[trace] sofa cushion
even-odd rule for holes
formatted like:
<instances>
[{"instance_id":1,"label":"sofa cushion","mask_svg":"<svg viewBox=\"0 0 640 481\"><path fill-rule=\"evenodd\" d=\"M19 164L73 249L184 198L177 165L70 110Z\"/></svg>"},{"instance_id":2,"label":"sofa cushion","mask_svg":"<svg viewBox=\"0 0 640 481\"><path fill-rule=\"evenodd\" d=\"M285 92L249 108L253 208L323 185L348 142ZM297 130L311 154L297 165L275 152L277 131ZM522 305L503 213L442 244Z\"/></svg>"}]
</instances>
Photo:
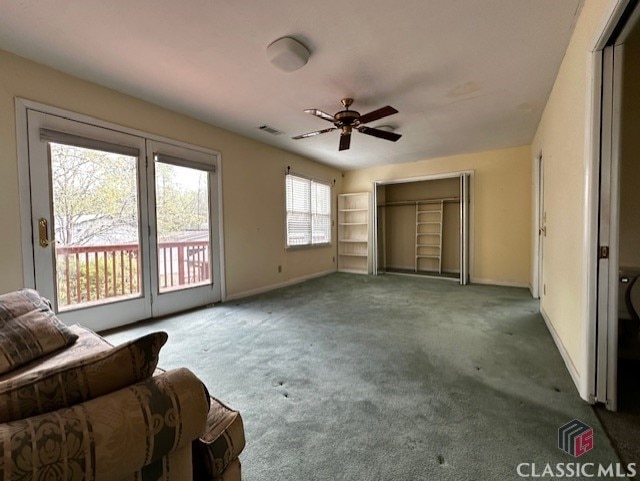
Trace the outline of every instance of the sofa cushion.
<instances>
[{"instance_id":1,"label":"sofa cushion","mask_svg":"<svg viewBox=\"0 0 640 481\"><path fill-rule=\"evenodd\" d=\"M27 363L32 360L62 348L74 342L77 338L54 314L47 301L34 290L30 289L23 289L0 296L0 373L4 373Z\"/></svg>"},{"instance_id":2,"label":"sofa cushion","mask_svg":"<svg viewBox=\"0 0 640 481\"><path fill-rule=\"evenodd\" d=\"M85 327L76 324L69 326L69 330L79 337L74 343L64 348L38 358L7 373L0 374L0 383L13 378L19 376L34 372L39 372L65 365L89 354L95 354L113 349L114 346L93 331Z\"/></svg>"},{"instance_id":3,"label":"sofa cushion","mask_svg":"<svg viewBox=\"0 0 640 481\"><path fill-rule=\"evenodd\" d=\"M127 474L139 471L183 447L190 448L191 442L201 434L205 426L208 405L203 384L194 374L185 369L178 369L66 409L5 423L0 432L0 479L25 480L112 481L129 478ZM153 473L143 473L150 476L136 479L160 479ZM178 472L172 480L183 479Z\"/></svg>"},{"instance_id":4,"label":"sofa cushion","mask_svg":"<svg viewBox=\"0 0 640 481\"><path fill-rule=\"evenodd\" d=\"M6 422L52 411L64 407L68 407L87 400L92 399L131 385L137 382L151 377L157 365L160 348L165 344L167 337L166 332L155 332L102 352L90 353L70 361L65 364L39 370L31 369L23 373L0 382L0 422Z\"/></svg>"},{"instance_id":5,"label":"sofa cushion","mask_svg":"<svg viewBox=\"0 0 640 481\"><path fill-rule=\"evenodd\" d=\"M243 422L239 412L231 409L215 398L211 397L209 412L207 418L207 427L205 433L193 443L193 458L195 479L218 479L225 471L238 457L245 445Z\"/></svg>"}]
</instances>

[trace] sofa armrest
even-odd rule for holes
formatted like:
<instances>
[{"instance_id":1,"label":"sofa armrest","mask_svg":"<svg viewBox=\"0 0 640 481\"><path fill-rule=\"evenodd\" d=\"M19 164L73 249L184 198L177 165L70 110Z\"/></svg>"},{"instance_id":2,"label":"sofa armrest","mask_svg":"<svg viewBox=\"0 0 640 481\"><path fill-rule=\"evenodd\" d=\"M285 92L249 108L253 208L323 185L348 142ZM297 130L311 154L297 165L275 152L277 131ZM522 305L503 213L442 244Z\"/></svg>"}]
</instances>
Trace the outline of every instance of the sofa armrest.
<instances>
[{"instance_id":1,"label":"sofa armrest","mask_svg":"<svg viewBox=\"0 0 640 481\"><path fill-rule=\"evenodd\" d=\"M111 480L123 478L126 474L134 472L172 452L189 444L201 435L205 428L209 404L205 388L196 376L186 369L177 369L95 399L67 408L0 425L0 480L22 479Z\"/></svg>"}]
</instances>

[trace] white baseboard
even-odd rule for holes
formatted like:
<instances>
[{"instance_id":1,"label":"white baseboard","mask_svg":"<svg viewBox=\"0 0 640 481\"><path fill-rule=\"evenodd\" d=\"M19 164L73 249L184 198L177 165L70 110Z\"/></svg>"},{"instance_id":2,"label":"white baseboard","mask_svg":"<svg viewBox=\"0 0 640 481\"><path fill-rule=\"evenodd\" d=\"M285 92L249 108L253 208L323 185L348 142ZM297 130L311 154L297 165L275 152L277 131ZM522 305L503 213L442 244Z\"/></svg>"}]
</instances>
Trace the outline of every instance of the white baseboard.
<instances>
[{"instance_id":1,"label":"white baseboard","mask_svg":"<svg viewBox=\"0 0 640 481\"><path fill-rule=\"evenodd\" d=\"M324 271L290 279L280 283L270 285L229 295L227 295L223 302L239 299L268 292L276 289L293 285L312 279L325 276L332 273L334 273L338 270L334 269Z\"/></svg>"},{"instance_id":2,"label":"white baseboard","mask_svg":"<svg viewBox=\"0 0 640 481\"><path fill-rule=\"evenodd\" d=\"M475 284L492 285L510 287L529 288L529 282L519 282L505 281L473 277L470 279L470 283Z\"/></svg>"},{"instance_id":3,"label":"white baseboard","mask_svg":"<svg viewBox=\"0 0 640 481\"><path fill-rule=\"evenodd\" d=\"M549 317L541 306L540 312L551 335L561 355L578 392L580 392L580 376L567 351L552 323Z\"/></svg>"}]
</instances>

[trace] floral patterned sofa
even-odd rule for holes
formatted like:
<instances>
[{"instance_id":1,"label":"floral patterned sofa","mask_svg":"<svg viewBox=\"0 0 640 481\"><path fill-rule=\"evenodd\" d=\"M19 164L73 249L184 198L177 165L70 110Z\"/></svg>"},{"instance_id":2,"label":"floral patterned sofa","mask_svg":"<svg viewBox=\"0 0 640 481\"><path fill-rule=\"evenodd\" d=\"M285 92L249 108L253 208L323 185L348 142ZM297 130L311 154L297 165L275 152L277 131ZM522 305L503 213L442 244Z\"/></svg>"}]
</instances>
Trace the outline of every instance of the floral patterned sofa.
<instances>
[{"instance_id":1,"label":"floral patterned sofa","mask_svg":"<svg viewBox=\"0 0 640 481\"><path fill-rule=\"evenodd\" d=\"M244 447L244 432L240 415L209 395L205 387L195 375L185 368L165 372L157 369L158 353L168 338L165 332L156 332L115 347L91 331L78 325L67 327L56 318L47 301L32 290L25 289L0 296L0 480L176 481L201 480L234 481L241 479L238 456Z\"/></svg>"}]
</instances>

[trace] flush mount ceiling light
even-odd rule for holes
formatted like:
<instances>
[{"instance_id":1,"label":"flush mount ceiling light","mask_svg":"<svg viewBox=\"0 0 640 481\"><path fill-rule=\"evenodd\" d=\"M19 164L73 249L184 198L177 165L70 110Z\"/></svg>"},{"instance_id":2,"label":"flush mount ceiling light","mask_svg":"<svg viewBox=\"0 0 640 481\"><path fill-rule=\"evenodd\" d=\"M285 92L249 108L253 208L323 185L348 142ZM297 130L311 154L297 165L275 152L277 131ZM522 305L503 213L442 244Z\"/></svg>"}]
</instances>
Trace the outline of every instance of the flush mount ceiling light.
<instances>
[{"instance_id":1,"label":"flush mount ceiling light","mask_svg":"<svg viewBox=\"0 0 640 481\"><path fill-rule=\"evenodd\" d=\"M276 67L286 72L292 72L304 66L307 62L310 56L309 50L301 43L290 37L283 37L270 44L267 48L267 56L270 62Z\"/></svg>"}]
</instances>

